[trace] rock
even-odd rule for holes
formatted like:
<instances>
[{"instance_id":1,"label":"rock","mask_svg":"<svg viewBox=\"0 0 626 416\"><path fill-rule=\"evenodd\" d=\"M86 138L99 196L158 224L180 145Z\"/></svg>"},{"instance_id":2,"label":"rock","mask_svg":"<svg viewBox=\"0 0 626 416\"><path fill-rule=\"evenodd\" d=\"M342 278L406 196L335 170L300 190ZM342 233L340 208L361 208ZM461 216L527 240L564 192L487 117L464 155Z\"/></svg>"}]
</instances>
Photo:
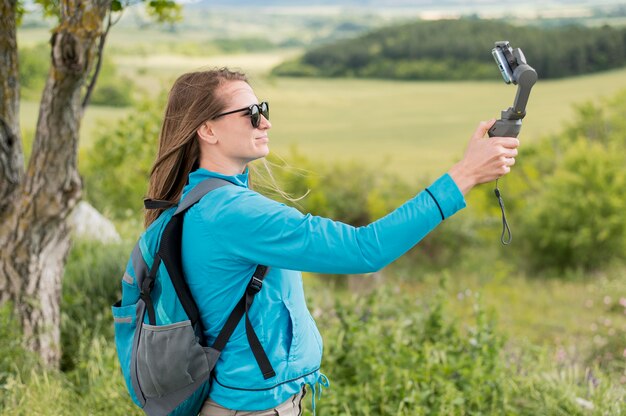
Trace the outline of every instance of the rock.
<instances>
[{"instance_id":1,"label":"rock","mask_svg":"<svg viewBox=\"0 0 626 416\"><path fill-rule=\"evenodd\" d=\"M121 241L121 237L116 230L114 224L100 213L86 201L80 201L70 216L70 223L73 229L75 238L99 241L105 243L116 243Z\"/></svg>"}]
</instances>

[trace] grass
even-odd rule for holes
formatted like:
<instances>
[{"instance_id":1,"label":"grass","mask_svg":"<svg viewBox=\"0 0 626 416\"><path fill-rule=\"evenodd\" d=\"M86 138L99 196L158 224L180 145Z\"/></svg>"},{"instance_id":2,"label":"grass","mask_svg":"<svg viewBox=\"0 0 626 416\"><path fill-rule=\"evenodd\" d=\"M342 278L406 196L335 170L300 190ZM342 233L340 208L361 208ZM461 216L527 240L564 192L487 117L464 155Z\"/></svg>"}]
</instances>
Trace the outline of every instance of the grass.
<instances>
[{"instance_id":1,"label":"grass","mask_svg":"<svg viewBox=\"0 0 626 416\"><path fill-rule=\"evenodd\" d=\"M493 254L483 254L471 248L461 264L437 268L419 265L404 256L380 273L378 277L357 275L332 279L327 276L305 275L306 292L315 308L312 312L314 316L333 308L335 299L379 290L383 286L392 286L399 292L415 297L417 305L427 305L442 284L445 288L449 317L468 330L474 323L474 307L476 299L487 311L495 312L498 332L506 337L509 349L536 347L544 347L555 365L577 364L583 368L601 360L606 368L611 368L614 385L626 388L626 286L624 264L593 274L555 278L547 273L535 276L529 276L501 260L493 260Z\"/></svg>"}]
</instances>

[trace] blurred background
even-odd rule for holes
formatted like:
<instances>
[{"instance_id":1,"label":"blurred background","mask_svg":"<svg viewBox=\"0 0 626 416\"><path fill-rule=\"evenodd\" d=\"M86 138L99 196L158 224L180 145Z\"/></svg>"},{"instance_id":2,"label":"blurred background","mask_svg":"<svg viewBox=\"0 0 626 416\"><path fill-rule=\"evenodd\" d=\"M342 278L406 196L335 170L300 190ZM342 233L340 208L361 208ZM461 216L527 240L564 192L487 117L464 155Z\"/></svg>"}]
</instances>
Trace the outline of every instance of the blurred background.
<instances>
[{"instance_id":1,"label":"blurred background","mask_svg":"<svg viewBox=\"0 0 626 416\"><path fill-rule=\"evenodd\" d=\"M79 167L85 188L83 212L75 214L76 234L65 272L62 296L62 369L48 370L19 345L19 327L6 306L0 312L0 409L6 415L141 414L128 399L116 359L110 305L119 297L120 281L130 250L143 229L142 202L155 153L168 88L183 72L225 66L246 72L258 97L271 103L270 161L281 188L295 197L310 193L296 204L299 210L360 226L378 219L424 188L459 160L478 122L496 117L513 103L517 87L504 83L490 53L495 41L506 40L523 51L540 78L532 91L520 137L522 144L514 171L499 183L513 235L511 246L500 244L502 219L493 184L480 185L467 196L467 208L443 223L407 254L378 273L360 276L305 275L306 299L326 342L322 370L331 379L331 387L316 404L317 415L626 415L626 1L408 1L202 1L179 2L162 23L143 4L127 5L108 36L100 78L80 128ZM35 131L39 100L48 73L50 29L56 24L35 3L28 3L18 33L21 86L21 123L27 156Z\"/></svg>"}]
</instances>

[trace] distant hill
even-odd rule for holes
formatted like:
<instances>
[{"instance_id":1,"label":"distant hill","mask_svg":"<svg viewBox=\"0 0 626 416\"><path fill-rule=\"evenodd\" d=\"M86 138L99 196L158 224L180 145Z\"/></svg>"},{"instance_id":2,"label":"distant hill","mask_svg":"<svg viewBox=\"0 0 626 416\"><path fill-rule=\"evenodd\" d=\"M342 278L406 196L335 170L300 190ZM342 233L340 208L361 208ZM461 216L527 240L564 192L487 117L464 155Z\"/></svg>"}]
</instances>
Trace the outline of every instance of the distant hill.
<instances>
[{"instance_id":1,"label":"distant hill","mask_svg":"<svg viewBox=\"0 0 626 416\"><path fill-rule=\"evenodd\" d=\"M352 39L344 40L314 48L296 60L285 62L274 69L273 74L295 76L355 77L439 80L460 79L493 79L499 72L490 54L495 40L510 40L512 48L521 47L529 64L537 70L540 78L556 78L590 73L620 67L626 65L626 28L568 26L549 28L530 26L518 27L498 21L471 19L456 20L420 21L383 28Z\"/></svg>"}]
</instances>

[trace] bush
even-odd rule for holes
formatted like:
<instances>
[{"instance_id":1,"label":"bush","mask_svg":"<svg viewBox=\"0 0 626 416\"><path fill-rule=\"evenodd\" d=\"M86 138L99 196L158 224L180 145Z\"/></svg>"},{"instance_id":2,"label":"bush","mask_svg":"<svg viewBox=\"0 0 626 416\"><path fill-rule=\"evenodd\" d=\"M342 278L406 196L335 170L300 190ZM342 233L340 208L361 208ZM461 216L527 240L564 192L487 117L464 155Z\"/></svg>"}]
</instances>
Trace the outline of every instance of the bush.
<instances>
[{"instance_id":1,"label":"bush","mask_svg":"<svg viewBox=\"0 0 626 416\"><path fill-rule=\"evenodd\" d=\"M412 298L398 290L384 289L367 295L336 301L334 308L317 318L326 342L322 369L332 382L331 387L316 405L318 415L501 415L505 414L524 415L587 415L622 414L626 411L625 392L620 386L611 385L608 376L596 368L582 369L576 365L557 367L547 349L529 346L507 345L502 335L496 331L495 316L484 311L476 300L473 325L465 330L449 319L444 292L438 292L427 301Z\"/></svg>"},{"instance_id":2,"label":"bush","mask_svg":"<svg viewBox=\"0 0 626 416\"><path fill-rule=\"evenodd\" d=\"M433 301L426 304L398 293L382 291L368 296L336 302L335 315L327 315L321 322L325 338L333 341L326 344L323 368L332 381L333 387L325 398L319 402L319 414L388 415L459 414L504 414L506 377L500 355L504 339L494 332L494 321L481 309L477 309L476 326L465 335L445 317L445 302L442 294L436 295Z\"/></svg>"},{"instance_id":3,"label":"bush","mask_svg":"<svg viewBox=\"0 0 626 416\"><path fill-rule=\"evenodd\" d=\"M50 65L50 46L46 42L32 47L26 48L20 48L18 52L20 85L20 94L23 99L36 100L40 98L43 90Z\"/></svg>"},{"instance_id":4,"label":"bush","mask_svg":"<svg viewBox=\"0 0 626 416\"><path fill-rule=\"evenodd\" d=\"M522 249L518 253L520 266L528 268L533 273L540 269L552 269L559 273L568 269L586 271L626 258L626 218L623 214L626 203L626 170L626 90L600 105L588 103L579 106L573 123L558 134L546 137L535 143L522 146L515 168L500 183L509 221L512 225L514 237ZM493 237L501 228L500 211L493 193L493 184L488 184L470 194L468 203L470 214L475 220L480 238ZM508 260L514 257L507 253Z\"/></svg>"},{"instance_id":5,"label":"bush","mask_svg":"<svg viewBox=\"0 0 626 416\"><path fill-rule=\"evenodd\" d=\"M99 337L113 338L112 317L110 307L121 296L121 279L132 248L127 244L120 244L106 245L98 242L86 241L75 241L69 255L63 280L62 301L61 341L62 351L61 370L68 371L76 368L81 358L79 348L84 345L76 340L84 339L89 342Z\"/></svg>"},{"instance_id":6,"label":"bush","mask_svg":"<svg viewBox=\"0 0 626 416\"><path fill-rule=\"evenodd\" d=\"M0 409L3 402L3 387L11 376L17 371L24 371L28 372L32 369L37 369L39 364L37 358L32 354L24 350L22 343L22 334L19 320L14 316L12 304L8 302L0 306Z\"/></svg>"},{"instance_id":7,"label":"bush","mask_svg":"<svg viewBox=\"0 0 626 416\"><path fill-rule=\"evenodd\" d=\"M126 118L122 120L112 129L108 125L96 139L93 146L85 153L81 155L84 164L81 168L85 181L85 198L108 217L117 220L140 217L143 207L143 197L147 191L150 171L156 155L162 115L154 103L144 102Z\"/></svg>"},{"instance_id":8,"label":"bush","mask_svg":"<svg viewBox=\"0 0 626 416\"><path fill-rule=\"evenodd\" d=\"M91 98L91 104L118 107L130 106L133 102L133 95L134 85L132 81L128 78L121 76L117 73L117 67L105 56L93 94Z\"/></svg>"},{"instance_id":9,"label":"bush","mask_svg":"<svg viewBox=\"0 0 626 416\"><path fill-rule=\"evenodd\" d=\"M569 267L581 267L585 269L592 269L603 265L615 258L624 258L626 251L626 218L624 214L626 207L626 158L618 149L606 148L599 144L578 140L567 150L556 172L546 180L528 208L527 213L523 218L523 230L525 247L535 265L563 269Z\"/></svg>"}]
</instances>

